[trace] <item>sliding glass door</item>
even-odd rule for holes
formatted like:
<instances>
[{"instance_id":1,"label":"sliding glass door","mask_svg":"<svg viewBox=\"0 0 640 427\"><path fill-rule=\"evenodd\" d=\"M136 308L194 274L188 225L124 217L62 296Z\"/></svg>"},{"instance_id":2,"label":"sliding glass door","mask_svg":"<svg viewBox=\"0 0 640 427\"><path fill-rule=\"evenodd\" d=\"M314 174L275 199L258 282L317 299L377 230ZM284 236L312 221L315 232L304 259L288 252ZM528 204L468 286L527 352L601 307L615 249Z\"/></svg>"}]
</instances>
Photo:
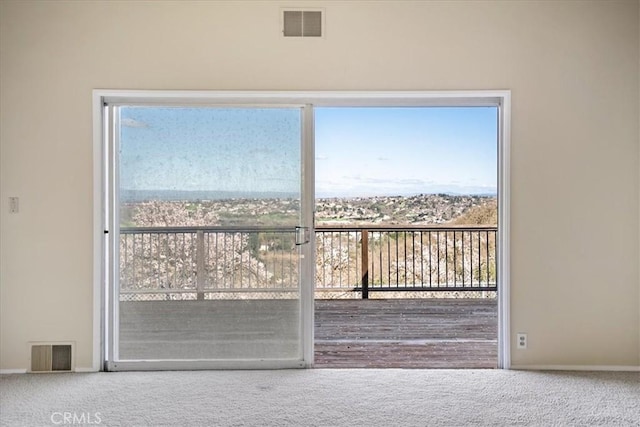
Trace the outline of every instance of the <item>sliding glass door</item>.
<instances>
[{"instance_id":1,"label":"sliding glass door","mask_svg":"<svg viewBox=\"0 0 640 427\"><path fill-rule=\"evenodd\" d=\"M305 117L312 117L303 106L207 106L139 105L122 103L105 107L109 146L110 264L109 273L109 337L107 369L157 369L213 367L282 367L305 366L310 363L310 326L303 324L312 306L312 282L303 278L312 276L310 195L304 192L310 142L305 140Z\"/></svg>"}]
</instances>

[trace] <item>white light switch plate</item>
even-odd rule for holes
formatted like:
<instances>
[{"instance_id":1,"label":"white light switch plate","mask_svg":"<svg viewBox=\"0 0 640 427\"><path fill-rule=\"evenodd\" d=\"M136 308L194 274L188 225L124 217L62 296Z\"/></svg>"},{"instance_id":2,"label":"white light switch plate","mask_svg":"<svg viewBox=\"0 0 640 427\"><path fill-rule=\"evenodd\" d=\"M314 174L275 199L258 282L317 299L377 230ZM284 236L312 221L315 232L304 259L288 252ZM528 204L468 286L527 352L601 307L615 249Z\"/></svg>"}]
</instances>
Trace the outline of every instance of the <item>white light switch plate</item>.
<instances>
[{"instance_id":1,"label":"white light switch plate","mask_svg":"<svg viewBox=\"0 0 640 427\"><path fill-rule=\"evenodd\" d=\"M19 198L17 197L9 197L9 209L10 213L18 213L19 211Z\"/></svg>"}]
</instances>

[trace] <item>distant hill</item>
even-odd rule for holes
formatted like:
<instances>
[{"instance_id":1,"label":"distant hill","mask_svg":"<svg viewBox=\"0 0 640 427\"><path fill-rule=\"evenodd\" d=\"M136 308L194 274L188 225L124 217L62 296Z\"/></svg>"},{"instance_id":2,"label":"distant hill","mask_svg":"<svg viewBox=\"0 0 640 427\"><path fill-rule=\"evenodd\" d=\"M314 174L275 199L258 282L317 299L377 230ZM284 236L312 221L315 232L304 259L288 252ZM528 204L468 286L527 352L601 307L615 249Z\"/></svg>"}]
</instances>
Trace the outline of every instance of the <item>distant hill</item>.
<instances>
[{"instance_id":1,"label":"distant hill","mask_svg":"<svg viewBox=\"0 0 640 427\"><path fill-rule=\"evenodd\" d=\"M493 202L495 206L495 197L491 196L467 195L454 195L442 194L424 194L412 196L383 196L340 198L316 199L316 220L318 225L349 224L412 225L449 224L468 213ZM491 221L491 217L487 215L485 220L479 213L464 221ZM487 207L487 214L492 208Z\"/></svg>"},{"instance_id":2,"label":"distant hill","mask_svg":"<svg viewBox=\"0 0 640 427\"><path fill-rule=\"evenodd\" d=\"M146 227L177 226L291 225L296 225L300 214L299 199L281 197L265 198L243 197L234 198L230 193L204 194L184 194L167 192L158 195L147 192L125 194L134 200L123 199L120 206L121 226L142 226ZM413 196L387 196L316 199L316 225L431 225L435 224L468 225L497 225L497 206L495 197L471 195L424 194ZM183 200L170 200L181 196Z\"/></svg>"},{"instance_id":3,"label":"distant hill","mask_svg":"<svg viewBox=\"0 0 640 427\"><path fill-rule=\"evenodd\" d=\"M120 198L121 202L126 203L156 201L181 202L192 202L207 201L230 200L238 199L243 200L288 199L295 198L299 198L299 194L276 192L253 192L231 191L207 191L163 190L140 190L122 189L120 192Z\"/></svg>"},{"instance_id":4,"label":"distant hill","mask_svg":"<svg viewBox=\"0 0 640 427\"><path fill-rule=\"evenodd\" d=\"M497 200L493 198L488 200L483 204L478 206L474 206L459 216L453 219L450 223L456 225L489 225L493 226L497 225L498 216L497 213Z\"/></svg>"}]
</instances>

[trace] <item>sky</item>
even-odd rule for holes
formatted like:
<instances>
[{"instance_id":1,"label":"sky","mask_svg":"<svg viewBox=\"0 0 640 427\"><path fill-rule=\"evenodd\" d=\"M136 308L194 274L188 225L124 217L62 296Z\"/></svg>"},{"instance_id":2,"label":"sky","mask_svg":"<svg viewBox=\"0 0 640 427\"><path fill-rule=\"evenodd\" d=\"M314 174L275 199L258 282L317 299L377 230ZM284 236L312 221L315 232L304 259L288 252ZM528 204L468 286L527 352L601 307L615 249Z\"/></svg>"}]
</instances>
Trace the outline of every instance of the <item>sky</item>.
<instances>
[{"instance_id":1,"label":"sky","mask_svg":"<svg viewBox=\"0 0 640 427\"><path fill-rule=\"evenodd\" d=\"M297 194L300 190L300 140L301 118L300 110L296 108L253 109L241 108L226 108L126 107L121 109L120 162L120 188L130 190L216 191L252 193L282 193Z\"/></svg>"},{"instance_id":2,"label":"sky","mask_svg":"<svg viewBox=\"0 0 640 427\"><path fill-rule=\"evenodd\" d=\"M337 196L408 195L426 193L495 194L497 186L497 107L478 107L414 108L316 108L315 122L316 134L316 193L318 197Z\"/></svg>"},{"instance_id":3,"label":"sky","mask_svg":"<svg viewBox=\"0 0 640 427\"><path fill-rule=\"evenodd\" d=\"M316 156L316 197L345 197L387 195L409 195L425 193L495 194L497 183L497 107L336 108L315 108ZM299 194L300 165L301 111L295 108L222 108L146 107L123 107L121 111L120 156L120 188L130 190L165 190L212 191Z\"/></svg>"}]
</instances>

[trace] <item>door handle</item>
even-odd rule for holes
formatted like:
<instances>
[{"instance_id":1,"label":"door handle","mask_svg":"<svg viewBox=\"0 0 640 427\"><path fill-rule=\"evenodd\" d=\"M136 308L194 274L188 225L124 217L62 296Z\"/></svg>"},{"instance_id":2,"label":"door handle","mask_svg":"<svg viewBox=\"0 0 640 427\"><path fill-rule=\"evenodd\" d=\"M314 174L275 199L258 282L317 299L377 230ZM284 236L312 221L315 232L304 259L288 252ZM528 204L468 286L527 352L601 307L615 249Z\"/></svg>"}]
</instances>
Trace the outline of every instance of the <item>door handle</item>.
<instances>
[{"instance_id":1,"label":"door handle","mask_svg":"<svg viewBox=\"0 0 640 427\"><path fill-rule=\"evenodd\" d=\"M295 235L295 244L298 246L305 244L308 244L310 241L310 227L304 227L296 226L295 229L296 230Z\"/></svg>"}]
</instances>

